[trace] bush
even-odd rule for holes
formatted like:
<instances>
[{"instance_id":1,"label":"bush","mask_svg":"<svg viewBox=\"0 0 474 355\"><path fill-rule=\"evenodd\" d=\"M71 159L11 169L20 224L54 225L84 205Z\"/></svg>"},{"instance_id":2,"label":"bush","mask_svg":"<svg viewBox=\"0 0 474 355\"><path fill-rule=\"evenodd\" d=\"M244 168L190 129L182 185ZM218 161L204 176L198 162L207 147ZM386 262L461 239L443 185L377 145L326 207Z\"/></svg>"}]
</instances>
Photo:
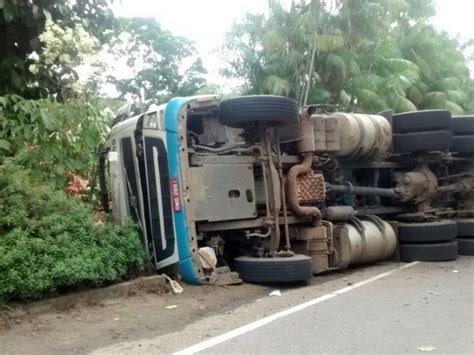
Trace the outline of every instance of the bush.
<instances>
[{"instance_id":1,"label":"bush","mask_svg":"<svg viewBox=\"0 0 474 355\"><path fill-rule=\"evenodd\" d=\"M122 228L107 222L100 224L95 222L92 210L76 199L69 197L63 192L54 190L47 186L40 186L34 183L29 174L7 160L0 168L0 245L0 300L17 299L31 299L73 288L101 285L111 283L128 277L143 267L145 254L135 227L130 224Z\"/></svg>"},{"instance_id":2,"label":"bush","mask_svg":"<svg viewBox=\"0 0 474 355\"><path fill-rule=\"evenodd\" d=\"M110 110L102 109L99 104L94 104L80 97L61 102L48 98L36 100L30 100L14 95L0 96L0 164L5 158L12 157L20 164L28 168L34 176L49 181L58 188L63 188L66 182L65 172L72 172L92 181L95 177L98 145L104 142L109 130L108 125L113 115Z\"/></svg>"}]
</instances>

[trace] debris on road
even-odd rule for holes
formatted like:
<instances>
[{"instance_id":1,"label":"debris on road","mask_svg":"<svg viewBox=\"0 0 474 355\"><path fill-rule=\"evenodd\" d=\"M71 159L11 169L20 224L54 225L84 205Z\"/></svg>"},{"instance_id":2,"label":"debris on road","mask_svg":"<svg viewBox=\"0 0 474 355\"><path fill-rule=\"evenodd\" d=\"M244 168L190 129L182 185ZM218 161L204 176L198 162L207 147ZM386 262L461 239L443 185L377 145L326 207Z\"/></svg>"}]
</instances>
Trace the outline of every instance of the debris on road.
<instances>
[{"instance_id":1,"label":"debris on road","mask_svg":"<svg viewBox=\"0 0 474 355\"><path fill-rule=\"evenodd\" d=\"M209 279L209 284L212 285L222 286L242 284L242 280L239 278L239 274L231 271L229 267L223 266L224 267L219 267L214 270L211 275Z\"/></svg>"},{"instance_id":2,"label":"debris on road","mask_svg":"<svg viewBox=\"0 0 474 355\"><path fill-rule=\"evenodd\" d=\"M170 306L166 306L165 309L175 309L179 306L175 305L168 305Z\"/></svg>"},{"instance_id":3,"label":"debris on road","mask_svg":"<svg viewBox=\"0 0 474 355\"><path fill-rule=\"evenodd\" d=\"M214 249L210 247L201 247L198 252L202 266L206 269L214 270L216 269L217 261L217 257Z\"/></svg>"},{"instance_id":4,"label":"debris on road","mask_svg":"<svg viewBox=\"0 0 474 355\"><path fill-rule=\"evenodd\" d=\"M281 296L281 294L280 290L276 290L272 291L269 295L270 296Z\"/></svg>"},{"instance_id":5,"label":"debris on road","mask_svg":"<svg viewBox=\"0 0 474 355\"><path fill-rule=\"evenodd\" d=\"M423 352L430 352L438 350L437 347L433 346L420 346L422 347L418 347L417 350Z\"/></svg>"},{"instance_id":6,"label":"debris on road","mask_svg":"<svg viewBox=\"0 0 474 355\"><path fill-rule=\"evenodd\" d=\"M183 292L183 288L180 286L178 282L172 279L168 276L165 274L163 274L166 279L169 283L172 289L172 290L175 294L179 294Z\"/></svg>"}]
</instances>

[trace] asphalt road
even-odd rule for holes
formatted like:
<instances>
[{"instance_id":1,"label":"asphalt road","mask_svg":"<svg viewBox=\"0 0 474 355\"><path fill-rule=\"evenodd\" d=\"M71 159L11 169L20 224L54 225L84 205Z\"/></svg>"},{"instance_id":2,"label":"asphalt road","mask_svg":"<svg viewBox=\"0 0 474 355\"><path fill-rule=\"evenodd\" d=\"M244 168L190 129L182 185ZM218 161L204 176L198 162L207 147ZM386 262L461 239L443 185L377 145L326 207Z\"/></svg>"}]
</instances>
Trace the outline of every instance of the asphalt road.
<instances>
[{"instance_id":1,"label":"asphalt road","mask_svg":"<svg viewBox=\"0 0 474 355\"><path fill-rule=\"evenodd\" d=\"M265 326L210 348L202 352L208 354L239 353L244 349L257 353L307 353L361 353L365 354L414 353L419 352L418 348L435 348L440 352L448 354L474 354L473 321L473 290L472 265L466 259L456 265L458 273L448 272L437 264L419 264L348 292L271 323Z\"/></svg>"},{"instance_id":2,"label":"asphalt road","mask_svg":"<svg viewBox=\"0 0 474 355\"><path fill-rule=\"evenodd\" d=\"M355 274L347 278L343 274L323 285L316 283L298 289L282 289L282 297L267 297L225 314L200 320L179 332L140 341L122 343L98 350L97 354L126 353L155 353L172 352L212 354L286 354L290 353L325 354L357 353L362 354L396 354L405 353L420 354L423 350L439 354L474 354L474 257L460 257L457 261L445 263L418 263L402 269L399 264L388 264L363 275Z\"/></svg>"}]
</instances>

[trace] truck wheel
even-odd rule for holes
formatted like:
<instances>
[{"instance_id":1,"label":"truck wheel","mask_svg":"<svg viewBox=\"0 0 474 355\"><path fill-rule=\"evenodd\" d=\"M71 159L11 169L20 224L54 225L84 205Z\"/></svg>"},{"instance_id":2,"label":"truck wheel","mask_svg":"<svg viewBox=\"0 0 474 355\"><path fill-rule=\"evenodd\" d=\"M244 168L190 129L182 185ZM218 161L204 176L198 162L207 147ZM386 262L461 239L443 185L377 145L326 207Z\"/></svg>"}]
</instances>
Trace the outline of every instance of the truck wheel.
<instances>
[{"instance_id":1,"label":"truck wheel","mask_svg":"<svg viewBox=\"0 0 474 355\"><path fill-rule=\"evenodd\" d=\"M290 98L278 96L262 96L244 96L226 100L220 103L219 110L219 120L224 125L234 127L243 127L250 123L264 122L271 125L284 125L298 122L299 110L298 102Z\"/></svg>"},{"instance_id":2,"label":"truck wheel","mask_svg":"<svg viewBox=\"0 0 474 355\"><path fill-rule=\"evenodd\" d=\"M393 147L395 153L414 153L434 151L441 151L448 150L452 143L452 132L444 130L440 130L438 131L430 131L413 133L397 134L393 134Z\"/></svg>"},{"instance_id":3,"label":"truck wheel","mask_svg":"<svg viewBox=\"0 0 474 355\"><path fill-rule=\"evenodd\" d=\"M465 116L453 116L451 121L450 122L450 128L454 135L469 135L474 134L474 115L467 115Z\"/></svg>"},{"instance_id":4,"label":"truck wheel","mask_svg":"<svg viewBox=\"0 0 474 355\"><path fill-rule=\"evenodd\" d=\"M466 238L474 238L474 218L466 218L464 219L460 219L456 220L457 224L458 234L458 236Z\"/></svg>"},{"instance_id":5,"label":"truck wheel","mask_svg":"<svg viewBox=\"0 0 474 355\"><path fill-rule=\"evenodd\" d=\"M448 242L437 243L427 244L400 244L400 257L401 261L407 262L416 261L443 261L456 260L458 253L458 246L456 241L450 241Z\"/></svg>"},{"instance_id":6,"label":"truck wheel","mask_svg":"<svg viewBox=\"0 0 474 355\"><path fill-rule=\"evenodd\" d=\"M422 111L418 111L395 114L392 116L393 130L394 133L403 133L423 131L442 130L449 129L450 125L451 115L449 111L441 110L426 110Z\"/></svg>"},{"instance_id":7,"label":"truck wheel","mask_svg":"<svg viewBox=\"0 0 474 355\"><path fill-rule=\"evenodd\" d=\"M464 136L454 136L453 139L452 148L451 146L450 151L460 153L474 153L474 135L466 135Z\"/></svg>"},{"instance_id":8,"label":"truck wheel","mask_svg":"<svg viewBox=\"0 0 474 355\"><path fill-rule=\"evenodd\" d=\"M474 239L462 238L457 238L456 240L458 244L459 254L462 255L474 255Z\"/></svg>"},{"instance_id":9,"label":"truck wheel","mask_svg":"<svg viewBox=\"0 0 474 355\"><path fill-rule=\"evenodd\" d=\"M399 241L402 243L416 243L437 242L451 240L458 236L457 225L456 221L444 220L439 220L441 221L418 223L398 223L398 231Z\"/></svg>"},{"instance_id":10,"label":"truck wheel","mask_svg":"<svg viewBox=\"0 0 474 355\"><path fill-rule=\"evenodd\" d=\"M273 283L288 282L303 281L312 277L312 261L310 257L305 255L297 254L291 257L269 258L258 258L243 256L235 258L233 263L234 269L238 272L241 279L246 282L253 283Z\"/></svg>"}]
</instances>

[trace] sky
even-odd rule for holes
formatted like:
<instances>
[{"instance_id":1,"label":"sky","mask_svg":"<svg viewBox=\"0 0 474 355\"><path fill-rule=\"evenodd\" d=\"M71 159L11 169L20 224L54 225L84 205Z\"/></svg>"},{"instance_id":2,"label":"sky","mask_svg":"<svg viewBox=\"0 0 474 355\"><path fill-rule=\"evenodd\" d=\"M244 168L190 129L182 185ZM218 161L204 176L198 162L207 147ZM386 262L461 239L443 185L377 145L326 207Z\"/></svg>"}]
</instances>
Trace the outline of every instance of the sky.
<instances>
[{"instance_id":1,"label":"sky","mask_svg":"<svg viewBox=\"0 0 474 355\"><path fill-rule=\"evenodd\" d=\"M233 22L241 17L246 13L263 13L267 7L267 0L115 0L113 4L113 10L116 16L123 17L155 17L165 30L170 30L173 34L183 36L194 41L195 45L209 74L207 78L209 82L225 86L225 80L219 74L219 70L225 65L219 57L217 50L223 39L225 34L230 28ZM437 15L431 22L438 28L447 31L454 36L459 36L462 41L474 38L474 26L473 22L474 6L474 0L436 0L437 8ZM474 75L474 67L471 65L471 75ZM282 3L289 3L291 0L283 0Z\"/></svg>"}]
</instances>

